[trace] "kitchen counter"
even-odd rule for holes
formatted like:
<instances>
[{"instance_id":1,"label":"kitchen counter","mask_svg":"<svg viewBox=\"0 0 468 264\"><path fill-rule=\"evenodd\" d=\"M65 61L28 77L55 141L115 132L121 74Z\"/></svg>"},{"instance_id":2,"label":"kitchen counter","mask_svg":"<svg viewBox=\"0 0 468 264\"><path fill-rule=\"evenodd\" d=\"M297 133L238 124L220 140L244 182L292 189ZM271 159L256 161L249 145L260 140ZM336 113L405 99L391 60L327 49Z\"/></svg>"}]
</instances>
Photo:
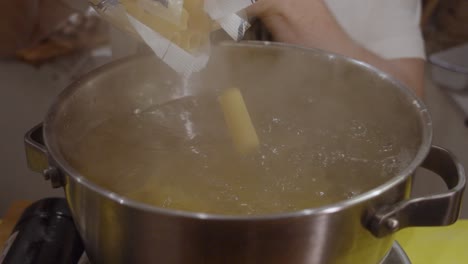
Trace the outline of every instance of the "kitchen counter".
<instances>
[{"instance_id":1,"label":"kitchen counter","mask_svg":"<svg viewBox=\"0 0 468 264\"><path fill-rule=\"evenodd\" d=\"M444 227L410 228L402 230L396 235L396 239L405 251L413 264L463 264L468 263L468 251L465 249L468 244L468 220L460 220L455 224L450 226Z\"/></svg>"}]
</instances>

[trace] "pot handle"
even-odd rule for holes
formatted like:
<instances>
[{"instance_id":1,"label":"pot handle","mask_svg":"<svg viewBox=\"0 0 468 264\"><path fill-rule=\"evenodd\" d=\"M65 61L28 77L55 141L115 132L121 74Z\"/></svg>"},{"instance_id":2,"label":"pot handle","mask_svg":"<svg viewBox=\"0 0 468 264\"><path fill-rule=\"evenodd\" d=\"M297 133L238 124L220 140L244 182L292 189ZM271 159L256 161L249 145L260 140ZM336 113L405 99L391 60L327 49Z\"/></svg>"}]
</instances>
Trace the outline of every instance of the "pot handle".
<instances>
[{"instance_id":1,"label":"pot handle","mask_svg":"<svg viewBox=\"0 0 468 264\"><path fill-rule=\"evenodd\" d=\"M50 180L53 188L58 188L63 186L63 178L58 170L54 167L50 166L48 156L48 152L44 142L43 133L43 125L44 124L40 123L27 132L24 138L25 149L27 162L29 168L33 171L43 174L46 180Z\"/></svg>"},{"instance_id":2,"label":"pot handle","mask_svg":"<svg viewBox=\"0 0 468 264\"><path fill-rule=\"evenodd\" d=\"M39 173L43 173L49 167L48 160L48 154L44 143L43 134L43 127L42 123L37 125L26 133L24 140L25 145L25 149L28 167L32 170Z\"/></svg>"},{"instance_id":3,"label":"pot handle","mask_svg":"<svg viewBox=\"0 0 468 264\"><path fill-rule=\"evenodd\" d=\"M377 211L371 218L369 228L372 233L377 237L383 237L406 227L427 226L446 226L455 223L458 219L460 210L462 197L464 192L466 179L464 170L461 164L457 162L454 156L449 151L433 145L427 157L421 166L435 173L443 179L449 189L447 192L403 201L397 204Z\"/></svg>"}]
</instances>

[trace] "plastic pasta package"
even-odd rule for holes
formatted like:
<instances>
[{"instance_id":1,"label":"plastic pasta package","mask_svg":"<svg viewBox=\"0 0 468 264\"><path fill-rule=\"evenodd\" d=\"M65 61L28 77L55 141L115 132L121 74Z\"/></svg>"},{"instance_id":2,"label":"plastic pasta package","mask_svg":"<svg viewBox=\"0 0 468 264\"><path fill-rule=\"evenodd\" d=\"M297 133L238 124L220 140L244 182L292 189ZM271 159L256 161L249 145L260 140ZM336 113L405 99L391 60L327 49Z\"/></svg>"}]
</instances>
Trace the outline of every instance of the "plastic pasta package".
<instances>
[{"instance_id":1,"label":"plastic pasta package","mask_svg":"<svg viewBox=\"0 0 468 264\"><path fill-rule=\"evenodd\" d=\"M88 0L91 4L101 15L105 19L115 26L127 32L143 41L153 50L155 54L176 71L185 75L201 70L208 62L210 49L210 33L221 28L235 41L241 40L250 25L241 10L252 4L252 0Z\"/></svg>"}]
</instances>

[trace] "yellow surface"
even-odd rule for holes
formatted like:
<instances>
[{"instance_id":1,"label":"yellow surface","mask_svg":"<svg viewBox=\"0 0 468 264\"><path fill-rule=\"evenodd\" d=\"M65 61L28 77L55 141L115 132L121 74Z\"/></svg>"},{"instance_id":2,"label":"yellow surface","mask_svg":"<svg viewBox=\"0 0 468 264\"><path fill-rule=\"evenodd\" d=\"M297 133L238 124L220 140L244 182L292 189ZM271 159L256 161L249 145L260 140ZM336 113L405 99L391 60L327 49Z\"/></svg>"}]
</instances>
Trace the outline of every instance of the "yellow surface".
<instances>
[{"instance_id":1,"label":"yellow surface","mask_svg":"<svg viewBox=\"0 0 468 264\"><path fill-rule=\"evenodd\" d=\"M0 225L0 253L2 250L5 242L6 242L10 235L13 229L20 217L23 212L31 203L32 202L26 201L21 200L19 201L15 201L8 210L5 215L1 216Z\"/></svg>"},{"instance_id":2,"label":"yellow surface","mask_svg":"<svg viewBox=\"0 0 468 264\"><path fill-rule=\"evenodd\" d=\"M468 264L468 220L460 220L451 226L443 227L412 228L404 229L397 233L396 238L409 257L413 264Z\"/></svg>"},{"instance_id":3,"label":"yellow surface","mask_svg":"<svg viewBox=\"0 0 468 264\"><path fill-rule=\"evenodd\" d=\"M238 152L245 154L257 148L259 144L259 140L249 114L241 93L237 88L232 88L225 91L220 98L220 102L225 118L226 124L231 135L234 145Z\"/></svg>"}]
</instances>

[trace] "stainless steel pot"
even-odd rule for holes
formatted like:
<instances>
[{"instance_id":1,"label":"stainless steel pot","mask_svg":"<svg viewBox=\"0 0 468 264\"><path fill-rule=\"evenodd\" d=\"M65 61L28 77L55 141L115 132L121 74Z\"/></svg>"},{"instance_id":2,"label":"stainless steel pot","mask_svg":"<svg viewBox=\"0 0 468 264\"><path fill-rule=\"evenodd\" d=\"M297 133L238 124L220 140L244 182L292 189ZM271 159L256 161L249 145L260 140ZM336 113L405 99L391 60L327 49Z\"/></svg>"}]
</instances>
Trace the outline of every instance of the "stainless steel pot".
<instances>
[{"instance_id":1,"label":"stainless steel pot","mask_svg":"<svg viewBox=\"0 0 468 264\"><path fill-rule=\"evenodd\" d=\"M167 210L132 201L93 184L81 175L67 162L61 143L79 138L85 129L120 112L132 111L136 107L145 108L145 103L140 99L150 97L162 103L180 95L180 91L149 88L145 84L157 82L159 77L173 74L163 65L151 57L135 57L114 63L97 70L68 87L55 101L43 123L28 132L25 138L27 158L31 169L44 174L54 187L63 187L90 259L94 263L309 263L379 263L391 249L394 233L403 228L414 226L440 226L452 224L457 220L465 183L464 169L447 150L431 145L432 128L428 111L411 92L385 74L363 63L333 54L291 46L252 42L239 44L224 44L216 48L213 57L229 54L227 69L237 72L241 78L261 69L250 68L249 62L260 56L279 59L281 55L287 56L296 68L285 73L272 66L273 80L278 75L303 84L335 78L349 86L367 86L376 91L366 97L375 99L374 106L389 107L393 111L403 111L399 116L409 119L418 128L418 153L408 167L384 184L351 199L319 208L290 213L262 216L225 216ZM447 192L419 198L410 198L412 177L418 167L429 169L441 177L449 188ZM216 67L218 78L224 70ZM290 64L284 64L282 69L290 69Z\"/></svg>"}]
</instances>

